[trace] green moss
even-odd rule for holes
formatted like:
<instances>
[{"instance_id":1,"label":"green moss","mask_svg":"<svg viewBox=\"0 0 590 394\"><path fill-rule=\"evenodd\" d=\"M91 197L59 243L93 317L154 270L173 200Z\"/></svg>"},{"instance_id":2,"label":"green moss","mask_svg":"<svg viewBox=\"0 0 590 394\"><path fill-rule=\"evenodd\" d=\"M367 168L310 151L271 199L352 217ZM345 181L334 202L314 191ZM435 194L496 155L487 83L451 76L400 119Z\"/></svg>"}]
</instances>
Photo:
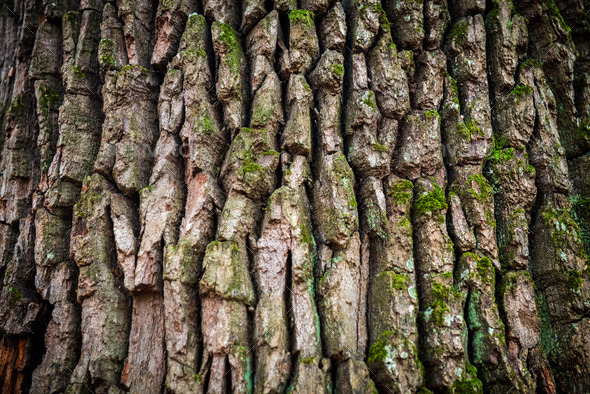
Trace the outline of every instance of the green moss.
<instances>
[{"instance_id":1,"label":"green moss","mask_svg":"<svg viewBox=\"0 0 590 394\"><path fill-rule=\"evenodd\" d=\"M377 108L376 107L375 100L375 95L373 91L369 90L363 94L362 99L362 103L368 106L373 109Z\"/></svg>"},{"instance_id":2,"label":"green moss","mask_svg":"<svg viewBox=\"0 0 590 394\"><path fill-rule=\"evenodd\" d=\"M366 6L361 9L372 10L378 14L379 15L380 25L381 29L387 32L391 31L391 27L385 11L382 7L381 4L377 4L366 7Z\"/></svg>"},{"instance_id":3,"label":"green moss","mask_svg":"<svg viewBox=\"0 0 590 394\"><path fill-rule=\"evenodd\" d=\"M388 357L388 349L391 339L395 337L395 332L391 331L384 331L379 338L369 349L369 356L367 360L368 363L379 361L384 359Z\"/></svg>"},{"instance_id":4,"label":"green moss","mask_svg":"<svg viewBox=\"0 0 590 394\"><path fill-rule=\"evenodd\" d=\"M72 67L74 74L78 76L83 78L85 77L85 73L80 67L76 66L72 66Z\"/></svg>"},{"instance_id":5,"label":"green moss","mask_svg":"<svg viewBox=\"0 0 590 394\"><path fill-rule=\"evenodd\" d=\"M430 314L437 326L446 326L445 317L446 314L451 312L448 302L458 299L462 297L461 293L457 292L453 287L439 282L434 282L433 285L431 294L432 300L430 307L432 310Z\"/></svg>"},{"instance_id":6,"label":"green moss","mask_svg":"<svg viewBox=\"0 0 590 394\"><path fill-rule=\"evenodd\" d=\"M511 160L515 158L515 149L513 148L505 148L503 149L496 149L490 157L489 160L491 163L498 164L504 163Z\"/></svg>"},{"instance_id":7,"label":"green moss","mask_svg":"<svg viewBox=\"0 0 590 394\"><path fill-rule=\"evenodd\" d=\"M585 276L583 272L573 270L569 270L565 272L565 280L567 288L571 290L575 290L579 289L582 285L584 281Z\"/></svg>"},{"instance_id":8,"label":"green moss","mask_svg":"<svg viewBox=\"0 0 590 394\"><path fill-rule=\"evenodd\" d=\"M388 275L391 285L392 289L398 290L402 291L407 289L411 284L411 279L408 275L404 274L398 274L392 271L385 271L378 275L379 276L384 275Z\"/></svg>"},{"instance_id":9,"label":"green moss","mask_svg":"<svg viewBox=\"0 0 590 394\"><path fill-rule=\"evenodd\" d=\"M21 290L15 287L9 287L8 290L10 294L12 302L16 302L23 298L23 294Z\"/></svg>"},{"instance_id":10,"label":"green moss","mask_svg":"<svg viewBox=\"0 0 590 394\"><path fill-rule=\"evenodd\" d=\"M494 4L493 7L488 14L487 13L486 19L491 19L496 18L498 17L500 12L499 3L498 1L494 1L493 4Z\"/></svg>"},{"instance_id":11,"label":"green moss","mask_svg":"<svg viewBox=\"0 0 590 394\"><path fill-rule=\"evenodd\" d=\"M142 66L138 65L126 65L122 67L120 73L119 71L119 75L126 73L131 72L135 69L139 69L142 76L147 77L149 74L149 70Z\"/></svg>"},{"instance_id":12,"label":"green moss","mask_svg":"<svg viewBox=\"0 0 590 394\"><path fill-rule=\"evenodd\" d=\"M479 189L479 192L472 188L467 189L472 196L472 197L479 201L483 202L487 202L492 197L493 193L493 189L489 184L484 176L480 174L474 174L469 177L467 182L467 186L471 186L474 181L477 184Z\"/></svg>"},{"instance_id":13,"label":"green moss","mask_svg":"<svg viewBox=\"0 0 590 394\"><path fill-rule=\"evenodd\" d=\"M375 150L382 152L386 152L387 151L387 147L385 145L377 143L373 143L372 146Z\"/></svg>"},{"instance_id":14,"label":"green moss","mask_svg":"<svg viewBox=\"0 0 590 394\"><path fill-rule=\"evenodd\" d=\"M472 275L477 274L480 279L483 283L493 284L495 281L495 273L492 261L488 257L482 256L475 253L467 252L463 254L467 258L472 258L476 263L476 272L472 272Z\"/></svg>"},{"instance_id":15,"label":"green moss","mask_svg":"<svg viewBox=\"0 0 590 394\"><path fill-rule=\"evenodd\" d=\"M50 109L55 109L59 103L61 99L60 95L56 91L50 87L46 86L41 86L40 90L39 105L43 113L47 114Z\"/></svg>"},{"instance_id":16,"label":"green moss","mask_svg":"<svg viewBox=\"0 0 590 394\"><path fill-rule=\"evenodd\" d=\"M64 19L71 22L75 21L77 18L77 13L74 11L70 11L66 13L63 16Z\"/></svg>"},{"instance_id":17,"label":"green moss","mask_svg":"<svg viewBox=\"0 0 590 394\"><path fill-rule=\"evenodd\" d=\"M228 24L218 22L214 22L213 26L219 26L220 32L219 39L229 50L225 56L226 61L228 62L231 68L232 72L238 74L240 70L241 63L243 59L243 54L240 43L239 37L235 30Z\"/></svg>"},{"instance_id":18,"label":"green moss","mask_svg":"<svg viewBox=\"0 0 590 394\"><path fill-rule=\"evenodd\" d=\"M426 117L429 119L435 117L439 117L438 111L436 109L432 109L425 112Z\"/></svg>"},{"instance_id":19,"label":"green moss","mask_svg":"<svg viewBox=\"0 0 590 394\"><path fill-rule=\"evenodd\" d=\"M479 128L475 123L468 119L463 122L459 125L457 130L460 135L464 140L469 141L470 141L473 135L483 135L483 134Z\"/></svg>"},{"instance_id":20,"label":"green moss","mask_svg":"<svg viewBox=\"0 0 590 394\"><path fill-rule=\"evenodd\" d=\"M388 49L389 50L393 49L397 49L396 44L392 42L392 43L389 44Z\"/></svg>"},{"instance_id":21,"label":"green moss","mask_svg":"<svg viewBox=\"0 0 590 394\"><path fill-rule=\"evenodd\" d=\"M581 120L580 125L578 128L578 133L582 138L586 139L590 139L590 117L586 117L588 118Z\"/></svg>"},{"instance_id":22,"label":"green moss","mask_svg":"<svg viewBox=\"0 0 590 394\"><path fill-rule=\"evenodd\" d=\"M416 213L419 215L423 215L428 213L438 218L439 222L444 222L444 215L440 214L440 211L448 208L444 191L439 185L435 184L434 183L433 188L430 192L423 192L416 200L414 208Z\"/></svg>"},{"instance_id":23,"label":"green moss","mask_svg":"<svg viewBox=\"0 0 590 394\"><path fill-rule=\"evenodd\" d=\"M243 166L243 169L244 173L252 172L256 171L260 171L262 170L261 166L256 163L250 162Z\"/></svg>"},{"instance_id":24,"label":"green moss","mask_svg":"<svg viewBox=\"0 0 590 394\"><path fill-rule=\"evenodd\" d=\"M309 27L314 27L314 15L312 12L305 10L293 10L289 12L289 19L291 23L301 24L305 25Z\"/></svg>"},{"instance_id":25,"label":"green moss","mask_svg":"<svg viewBox=\"0 0 590 394\"><path fill-rule=\"evenodd\" d=\"M111 66L115 66L116 64L116 60L110 55L104 55L100 57L100 61L103 65L108 67Z\"/></svg>"},{"instance_id":26,"label":"green moss","mask_svg":"<svg viewBox=\"0 0 590 394\"><path fill-rule=\"evenodd\" d=\"M316 357L306 357L308 358L303 358L301 359L301 363L306 364L312 364L316 359Z\"/></svg>"},{"instance_id":27,"label":"green moss","mask_svg":"<svg viewBox=\"0 0 590 394\"><path fill-rule=\"evenodd\" d=\"M416 394L432 394L432 391L431 391L427 388L423 386L424 387L420 387L416 392Z\"/></svg>"},{"instance_id":28,"label":"green moss","mask_svg":"<svg viewBox=\"0 0 590 394\"><path fill-rule=\"evenodd\" d=\"M113 49L114 47L114 42L111 40L106 38L102 38L104 39L101 39L99 44L101 48L108 50Z\"/></svg>"},{"instance_id":29,"label":"green moss","mask_svg":"<svg viewBox=\"0 0 590 394\"><path fill-rule=\"evenodd\" d=\"M468 26L467 22L465 21L458 21L454 26L449 36L449 40L454 40L457 44L461 45L465 43L466 37L466 33Z\"/></svg>"},{"instance_id":30,"label":"green moss","mask_svg":"<svg viewBox=\"0 0 590 394\"><path fill-rule=\"evenodd\" d=\"M467 360L466 365L466 373L459 379L454 382L453 385L454 392L458 394L463 393L479 393L483 392L483 385L481 381L477 378L477 368L469 363Z\"/></svg>"},{"instance_id":31,"label":"green moss","mask_svg":"<svg viewBox=\"0 0 590 394\"><path fill-rule=\"evenodd\" d=\"M521 98L525 95L529 95L532 94L532 88L528 85L519 83L510 91L510 95L517 97L517 98L516 102L519 103Z\"/></svg>"},{"instance_id":32,"label":"green moss","mask_svg":"<svg viewBox=\"0 0 590 394\"><path fill-rule=\"evenodd\" d=\"M405 204L409 202L412 197L412 193L414 186L412 182L408 180L399 180L392 183L392 186L387 196L391 196L395 204Z\"/></svg>"},{"instance_id":33,"label":"green moss","mask_svg":"<svg viewBox=\"0 0 590 394\"><path fill-rule=\"evenodd\" d=\"M338 63L336 63L330 66L330 72L335 75L339 76L339 77L344 75L345 70L343 65Z\"/></svg>"},{"instance_id":34,"label":"green moss","mask_svg":"<svg viewBox=\"0 0 590 394\"><path fill-rule=\"evenodd\" d=\"M533 58L528 58L522 63L521 68L523 70L528 69L534 67L541 68L541 65L538 60L537 60Z\"/></svg>"},{"instance_id":35,"label":"green moss","mask_svg":"<svg viewBox=\"0 0 590 394\"><path fill-rule=\"evenodd\" d=\"M313 239L303 222L301 222L300 225L301 237L302 241L309 244L313 244Z\"/></svg>"},{"instance_id":36,"label":"green moss","mask_svg":"<svg viewBox=\"0 0 590 394\"><path fill-rule=\"evenodd\" d=\"M567 24L563 18L560 12L558 7L555 4L553 0L543 0L544 3L547 7L549 12L547 12L555 18L557 18L560 25L562 29L566 31L566 33L570 33L571 29Z\"/></svg>"},{"instance_id":37,"label":"green moss","mask_svg":"<svg viewBox=\"0 0 590 394\"><path fill-rule=\"evenodd\" d=\"M559 251L563 251L570 248L570 242L579 242L581 238L579 227L570 214L570 211L565 209L556 209L552 207L548 207L541 212L546 227L550 231L554 246Z\"/></svg>"},{"instance_id":38,"label":"green moss","mask_svg":"<svg viewBox=\"0 0 590 394\"><path fill-rule=\"evenodd\" d=\"M207 114L205 114L199 121L197 128L195 132L199 131L203 131L206 134L213 134L216 130L215 124L212 118Z\"/></svg>"},{"instance_id":39,"label":"green moss","mask_svg":"<svg viewBox=\"0 0 590 394\"><path fill-rule=\"evenodd\" d=\"M201 381L201 375L199 374L194 374L193 376L193 380L198 383L202 382Z\"/></svg>"},{"instance_id":40,"label":"green moss","mask_svg":"<svg viewBox=\"0 0 590 394\"><path fill-rule=\"evenodd\" d=\"M451 87L450 85L451 90L454 94L458 96L458 86L456 81L447 71L446 75L449 80Z\"/></svg>"},{"instance_id":41,"label":"green moss","mask_svg":"<svg viewBox=\"0 0 590 394\"><path fill-rule=\"evenodd\" d=\"M16 118L22 118L24 115L25 110L25 106L21 98L17 97L18 98L14 99L9 108L10 113Z\"/></svg>"}]
</instances>

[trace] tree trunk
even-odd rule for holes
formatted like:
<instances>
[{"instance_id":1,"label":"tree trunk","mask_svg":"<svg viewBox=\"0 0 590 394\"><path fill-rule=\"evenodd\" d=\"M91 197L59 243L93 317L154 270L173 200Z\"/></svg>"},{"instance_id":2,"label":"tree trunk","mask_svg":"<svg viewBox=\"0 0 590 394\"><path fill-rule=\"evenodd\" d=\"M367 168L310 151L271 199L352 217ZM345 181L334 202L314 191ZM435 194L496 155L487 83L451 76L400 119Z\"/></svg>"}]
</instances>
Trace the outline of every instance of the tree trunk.
<instances>
[{"instance_id":1,"label":"tree trunk","mask_svg":"<svg viewBox=\"0 0 590 394\"><path fill-rule=\"evenodd\" d=\"M454 0L274 0L116 0L4 0L1 7L0 164L0 393L155 393L287 392L387 393L432 392L547 393L590 392L590 282L586 250L590 250L590 24L587 0Z\"/></svg>"}]
</instances>

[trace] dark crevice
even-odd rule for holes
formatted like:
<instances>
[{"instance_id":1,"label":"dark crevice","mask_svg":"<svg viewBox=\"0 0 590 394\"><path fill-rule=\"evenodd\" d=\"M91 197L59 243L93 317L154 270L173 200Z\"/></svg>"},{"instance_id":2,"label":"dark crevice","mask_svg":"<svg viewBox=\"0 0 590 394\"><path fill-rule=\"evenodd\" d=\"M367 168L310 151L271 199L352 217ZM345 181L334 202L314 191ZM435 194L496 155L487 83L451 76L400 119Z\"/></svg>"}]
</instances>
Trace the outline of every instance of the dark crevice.
<instances>
[{"instance_id":1,"label":"dark crevice","mask_svg":"<svg viewBox=\"0 0 590 394\"><path fill-rule=\"evenodd\" d=\"M297 368L299 353L296 349L295 342L294 327L295 325L293 308L294 306L292 299L293 295L292 291L293 287L292 262L292 257L290 249L287 256L286 269L286 278L285 285L287 291L284 292L284 302L287 313L286 317L287 323L287 331L290 356L291 364L290 369L290 373L288 378L286 387L291 387L292 382L294 382L295 373Z\"/></svg>"}]
</instances>

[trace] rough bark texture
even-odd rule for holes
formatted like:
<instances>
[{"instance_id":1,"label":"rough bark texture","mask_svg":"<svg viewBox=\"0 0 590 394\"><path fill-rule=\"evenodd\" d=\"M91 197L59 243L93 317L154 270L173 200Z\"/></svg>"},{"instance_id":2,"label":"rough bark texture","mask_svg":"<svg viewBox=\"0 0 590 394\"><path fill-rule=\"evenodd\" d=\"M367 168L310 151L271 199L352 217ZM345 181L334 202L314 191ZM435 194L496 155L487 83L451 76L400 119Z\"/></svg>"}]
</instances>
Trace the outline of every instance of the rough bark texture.
<instances>
[{"instance_id":1,"label":"rough bark texture","mask_svg":"<svg viewBox=\"0 0 590 394\"><path fill-rule=\"evenodd\" d=\"M6 0L0 8L0 392L64 393L387 392L581 393L590 391L590 146L590 3L585 0L342 0L111 0Z\"/></svg>"}]
</instances>

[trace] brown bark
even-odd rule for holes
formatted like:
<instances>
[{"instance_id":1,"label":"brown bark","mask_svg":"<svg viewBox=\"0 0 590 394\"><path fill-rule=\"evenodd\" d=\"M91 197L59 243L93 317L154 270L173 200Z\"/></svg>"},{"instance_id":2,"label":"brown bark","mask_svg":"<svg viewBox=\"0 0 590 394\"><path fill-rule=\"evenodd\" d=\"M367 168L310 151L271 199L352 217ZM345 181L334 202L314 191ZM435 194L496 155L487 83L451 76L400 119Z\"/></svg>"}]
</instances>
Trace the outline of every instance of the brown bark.
<instances>
[{"instance_id":1,"label":"brown bark","mask_svg":"<svg viewBox=\"0 0 590 394\"><path fill-rule=\"evenodd\" d=\"M0 383L2 393L303 392L585 392L590 390L590 283L587 252L590 247L590 26L587 1L388 0L172 0L153 3L146 0L10 0L0 8L0 178Z\"/></svg>"}]
</instances>

